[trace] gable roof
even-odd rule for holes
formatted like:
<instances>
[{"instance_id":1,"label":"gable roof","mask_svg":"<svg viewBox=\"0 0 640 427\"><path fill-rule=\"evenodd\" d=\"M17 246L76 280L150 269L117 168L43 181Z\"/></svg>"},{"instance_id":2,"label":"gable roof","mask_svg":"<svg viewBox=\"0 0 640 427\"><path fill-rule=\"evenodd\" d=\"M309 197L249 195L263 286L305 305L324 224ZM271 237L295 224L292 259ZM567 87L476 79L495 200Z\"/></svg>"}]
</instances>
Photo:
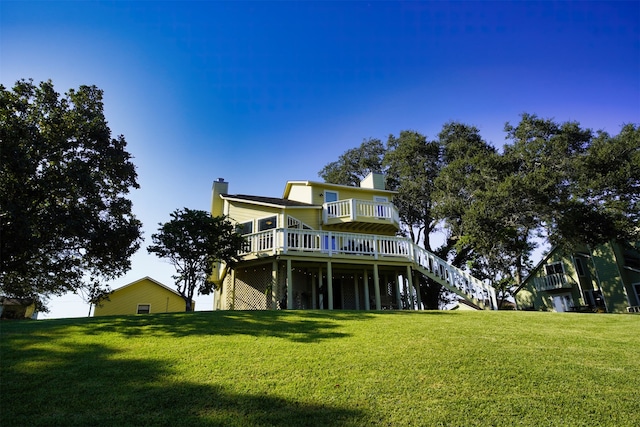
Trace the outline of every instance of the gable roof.
<instances>
[{"instance_id":1,"label":"gable roof","mask_svg":"<svg viewBox=\"0 0 640 427\"><path fill-rule=\"evenodd\" d=\"M259 196L245 195L240 194L236 195L222 194L221 197L227 200L237 201L275 207L293 207L316 208L321 208L320 206L281 198Z\"/></svg>"},{"instance_id":2,"label":"gable roof","mask_svg":"<svg viewBox=\"0 0 640 427\"><path fill-rule=\"evenodd\" d=\"M178 296L182 297L177 291L148 276L146 276L142 278L118 288L113 290L111 293L114 293L129 287L137 284L145 280L147 280L177 295Z\"/></svg>"},{"instance_id":3,"label":"gable roof","mask_svg":"<svg viewBox=\"0 0 640 427\"><path fill-rule=\"evenodd\" d=\"M356 190L366 192L397 194L397 191L379 189L375 189L363 187L358 187L354 186L337 184L323 182L304 180L306 181L288 181L285 186L285 189L283 195L285 198L289 196L291 189L294 185L311 186L317 186L325 188L340 189Z\"/></svg>"}]
</instances>

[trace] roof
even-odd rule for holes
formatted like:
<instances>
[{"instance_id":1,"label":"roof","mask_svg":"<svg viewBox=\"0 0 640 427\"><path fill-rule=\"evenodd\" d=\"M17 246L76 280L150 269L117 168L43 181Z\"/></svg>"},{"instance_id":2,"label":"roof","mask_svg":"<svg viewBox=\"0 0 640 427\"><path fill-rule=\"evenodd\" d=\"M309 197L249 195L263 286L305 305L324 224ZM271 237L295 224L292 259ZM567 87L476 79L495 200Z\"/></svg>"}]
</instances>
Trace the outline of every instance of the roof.
<instances>
[{"instance_id":1,"label":"roof","mask_svg":"<svg viewBox=\"0 0 640 427\"><path fill-rule=\"evenodd\" d=\"M357 190L368 192L380 193L397 194L397 191L378 189L374 189L370 188L336 184L323 182L311 181L305 180L307 181L287 181L284 192L283 197L287 198L289 194L293 185L314 186L318 186L326 188L342 189Z\"/></svg>"},{"instance_id":2,"label":"roof","mask_svg":"<svg viewBox=\"0 0 640 427\"><path fill-rule=\"evenodd\" d=\"M134 285L145 280L147 280L173 293L181 297L181 296L176 290L169 287L152 278L148 276L146 276L142 278L118 288L113 290L112 293L113 293Z\"/></svg>"},{"instance_id":3,"label":"roof","mask_svg":"<svg viewBox=\"0 0 640 427\"><path fill-rule=\"evenodd\" d=\"M316 208L320 208L320 206L281 198L259 196L245 195L237 195L223 194L220 196L224 199L244 202L248 202L256 204L279 207L293 207Z\"/></svg>"}]
</instances>

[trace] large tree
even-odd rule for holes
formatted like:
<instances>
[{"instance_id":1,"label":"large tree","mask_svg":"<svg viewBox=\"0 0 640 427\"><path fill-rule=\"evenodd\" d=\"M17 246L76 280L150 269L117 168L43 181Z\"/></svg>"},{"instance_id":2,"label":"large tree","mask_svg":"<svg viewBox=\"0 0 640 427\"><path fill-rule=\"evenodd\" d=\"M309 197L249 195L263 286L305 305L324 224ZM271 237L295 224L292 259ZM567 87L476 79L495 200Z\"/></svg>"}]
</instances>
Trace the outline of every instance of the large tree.
<instances>
[{"instance_id":1,"label":"large tree","mask_svg":"<svg viewBox=\"0 0 640 427\"><path fill-rule=\"evenodd\" d=\"M215 285L211 280L212 270L215 263L222 262L231 266L236 262L238 253L244 245L244 239L237 231L237 227L224 216L214 217L205 211L185 208L171 213L171 220L160 225L159 232L152 235L153 244L147 248L148 252L168 260L177 270L175 277L177 290L185 301L185 311L193 311L192 302L196 289L199 294L208 295L213 291Z\"/></svg>"},{"instance_id":2,"label":"large tree","mask_svg":"<svg viewBox=\"0 0 640 427\"><path fill-rule=\"evenodd\" d=\"M386 151L384 146L379 139L364 139L360 146L346 151L340 156L338 160L328 164L319 172L319 176L327 182L335 184L355 186L359 186L360 182L371 172L378 173L383 173L382 159Z\"/></svg>"},{"instance_id":3,"label":"large tree","mask_svg":"<svg viewBox=\"0 0 640 427\"><path fill-rule=\"evenodd\" d=\"M102 91L94 86L82 86L61 96L55 91L51 81L36 84L23 80L17 82L11 91L0 84L0 291L4 294L17 297L36 297L77 291L86 286L92 287L123 274L130 268L130 258L140 245L140 223L132 213L132 205L127 196L131 188L138 188L137 176L123 136L113 138L103 113Z\"/></svg>"},{"instance_id":4,"label":"large tree","mask_svg":"<svg viewBox=\"0 0 640 427\"><path fill-rule=\"evenodd\" d=\"M399 136L390 135L387 142L387 149L383 159L383 164L386 168L387 178L387 187L398 192L394 199L394 203L398 208L400 217L413 241L417 244L422 243L426 249L432 251L429 238L436 225L433 215L432 194L434 189L433 183L441 168L440 147L437 141L430 141L423 135L418 132L405 130L400 132Z\"/></svg>"}]
</instances>

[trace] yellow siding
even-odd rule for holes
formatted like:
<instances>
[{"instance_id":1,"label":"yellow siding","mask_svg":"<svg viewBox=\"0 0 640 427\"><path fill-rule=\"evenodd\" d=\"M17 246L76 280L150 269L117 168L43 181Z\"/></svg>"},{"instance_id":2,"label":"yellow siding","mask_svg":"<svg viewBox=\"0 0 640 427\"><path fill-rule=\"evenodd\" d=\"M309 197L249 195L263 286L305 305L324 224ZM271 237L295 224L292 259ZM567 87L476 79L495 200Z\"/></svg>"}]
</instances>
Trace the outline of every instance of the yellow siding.
<instances>
[{"instance_id":1,"label":"yellow siding","mask_svg":"<svg viewBox=\"0 0 640 427\"><path fill-rule=\"evenodd\" d=\"M325 189L339 193L338 194L338 200L354 199L374 201L374 196L386 197L391 202L393 194L387 192L361 188L344 186L334 188L317 185L312 187L313 203L321 206L324 202L324 193Z\"/></svg>"},{"instance_id":2,"label":"yellow siding","mask_svg":"<svg viewBox=\"0 0 640 427\"><path fill-rule=\"evenodd\" d=\"M298 208L294 209L290 209L286 210L286 214L302 222L308 226L314 229L319 229L321 219L322 211L318 209L301 209Z\"/></svg>"},{"instance_id":3,"label":"yellow siding","mask_svg":"<svg viewBox=\"0 0 640 427\"><path fill-rule=\"evenodd\" d=\"M279 215L283 209L278 208L258 205L253 205L245 203L231 202L228 207L228 216L233 220L239 223L242 223L259 218L263 218L272 215ZM279 221L278 226L279 228L281 226ZM254 232L255 230L256 223L254 224ZM279 216L278 221L282 220Z\"/></svg>"},{"instance_id":4,"label":"yellow siding","mask_svg":"<svg viewBox=\"0 0 640 427\"><path fill-rule=\"evenodd\" d=\"M313 204L313 200L312 187L307 186L303 185L292 185L289 194L288 199L300 202L305 203Z\"/></svg>"},{"instance_id":5,"label":"yellow siding","mask_svg":"<svg viewBox=\"0 0 640 427\"><path fill-rule=\"evenodd\" d=\"M150 313L185 312L185 302L183 298L175 293L167 289L148 279L143 279L139 281L116 290L111 293L109 301L103 301L101 306L95 308L94 316L117 315L128 315L137 313L138 304L150 304Z\"/></svg>"},{"instance_id":6,"label":"yellow siding","mask_svg":"<svg viewBox=\"0 0 640 427\"><path fill-rule=\"evenodd\" d=\"M387 197L391 203L394 193L387 191L367 188L344 186L313 182L290 182L290 187L288 193L288 199L318 205L324 204L324 191L328 190L337 192L339 200L349 199L372 200L376 196Z\"/></svg>"}]
</instances>

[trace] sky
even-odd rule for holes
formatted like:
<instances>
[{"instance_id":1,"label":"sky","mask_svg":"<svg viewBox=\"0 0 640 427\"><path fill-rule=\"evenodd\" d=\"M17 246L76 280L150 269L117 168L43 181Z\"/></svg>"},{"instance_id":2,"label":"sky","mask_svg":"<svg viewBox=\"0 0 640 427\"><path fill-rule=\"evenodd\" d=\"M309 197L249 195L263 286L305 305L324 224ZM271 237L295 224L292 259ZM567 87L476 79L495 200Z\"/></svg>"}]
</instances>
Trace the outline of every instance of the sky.
<instances>
[{"instance_id":1,"label":"sky","mask_svg":"<svg viewBox=\"0 0 640 427\"><path fill-rule=\"evenodd\" d=\"M172 287L173 267L145 251L151 236L176 208L210 209L211 183L222 176L229 184L230 193L281 197L287 180L320 180L317 173L328 163L369 137L385 140L403 130L416 130L434 139L444 123L454 120L477 126L485 139L499 148L505 144L504 123L516 124L524 111L560 121L578 121L583 127L617 134L624 123L640 123L640 1L511 2L323 1L314 2L110 1L0 1L0 83L9 89L18 79L51 80L60 94L84 84L97 86L104 91L104 111L113 135L124 135L137 170L140 188L130 194L135 215L143 222L145 241L133 259L131 272L109 284L113 290L147 275ZM50 312L38 318L86 317L89 307L73 294L50 299ZM211 295L196 298L196 310L212 310L213 302Z\"/></svg>"}]
</instances>

